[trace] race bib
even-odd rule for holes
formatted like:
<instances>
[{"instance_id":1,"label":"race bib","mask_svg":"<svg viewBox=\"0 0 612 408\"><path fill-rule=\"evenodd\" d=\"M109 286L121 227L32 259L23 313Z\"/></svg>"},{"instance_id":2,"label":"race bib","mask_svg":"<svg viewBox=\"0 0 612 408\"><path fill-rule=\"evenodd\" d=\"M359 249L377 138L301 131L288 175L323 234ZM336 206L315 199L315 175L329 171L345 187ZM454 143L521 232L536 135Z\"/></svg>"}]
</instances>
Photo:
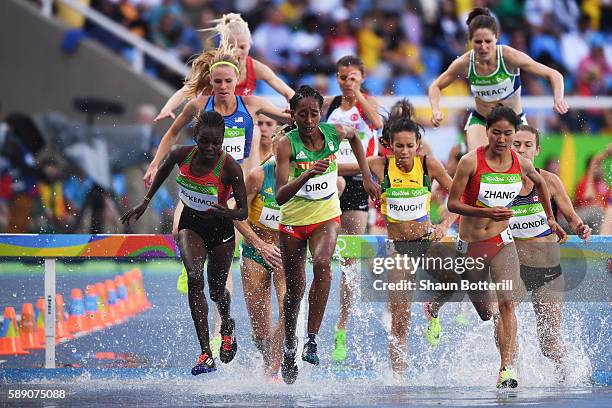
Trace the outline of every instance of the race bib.
<instances>
[{"instance_id":1,"label":"race bib","mask_svg":"<svg viewBox=\"0 0 612 408\"><path fill-rule=\"evenodd\" d=\"M481 175L479 192L477 205L484 207L508 207L516 196L520 191L522 187L522 183L520 174L488 173Z\"/></svg>"},{"instance_id":2,"label":"race bib","mask_svg":"<svg viewBox=\"0 0 612 408\"><path fill-rule=\"evenodd\" d=\"M349 141L345 139L340 143L338 151L336 152L337 158L337 162L340 164L357 164L358 162L353 152ZM359 138L362 143L362 145L366 135L362 132L358 132Z\"/></svg>"},{"instance_id":3,"label":"race bib","mask_svg":"<svg viewBox=\"0 0 612 408\"><path fill-rule=\"evenodd\" d=\"M541 203L516 206L512 208L513 216L510 220L509 227L514 238L519 239L527 239L546 235L550 232L550 228L548 224L546 215L543 207Z\"/></svg>"},{"instance_id":4,"label":"race bib","mask_svg":"<svg viewBox=\"0 0 612 408\"><path fill-rule=\"evenodd\" d=\"M337 190L336 182L337 176L337 169L334 170L319 176L313 177L308 180L296 194L297 196L311 200L316 200L328 197L335 193Z\"/></svg>"},{"instance_id":5,"label":"race bib","mask_svg":"<svg viewBox=\"0 0 612 408\"><path fill-rule=\"evenodd\" d=\"M213 205L218 203L218 190L216 186L203 186L183 178L176 178L179 185L179 198L185 205L192 209L199 211L206 211L212 209Z\"/></svg>"},{"instance_id":6,"label":"race bib","mask_svg":"<svg viewBox=\"0 0 612 408\"><path fill-rule=\"evenodd\" d=\"M277 231L280 219L280 207L272 200L264 201L264 203L259 220L260 224L266 227Z\"/></svg>"},{"instance_id":7,"label":"race bib","mask_svg":"<svg viewBox=\"0 0 612 408\"><path fill-rule=\"evenodd\" d=\"M224 134L223 149L236 160L240 160L244 159L245 143L246 139L245 134L245 128L226 128Z\"/></svg>"},{"instance_id":8,"label":"race bib","mask_svg":"<svg viewBox=\"0 0 612 408\"><path fill-rule=\"evenodd\" d=\"M424 220L428 217L427 204L429 193L427 187L421 188L388 188L386 191L386 196L387 216L395 220L402 221L419 221Z\"/></svg>"}]
</instances>

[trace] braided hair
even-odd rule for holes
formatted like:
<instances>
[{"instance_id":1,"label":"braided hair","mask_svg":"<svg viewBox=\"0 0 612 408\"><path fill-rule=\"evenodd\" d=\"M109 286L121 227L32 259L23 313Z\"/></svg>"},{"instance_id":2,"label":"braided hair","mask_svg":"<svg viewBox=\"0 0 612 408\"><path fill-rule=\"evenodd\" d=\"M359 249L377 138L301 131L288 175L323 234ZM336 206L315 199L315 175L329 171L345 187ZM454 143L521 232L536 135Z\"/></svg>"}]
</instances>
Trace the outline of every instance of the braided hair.
<instances>
[{"instance_id":1,"label":"braided hair","mask_svg":"<svg viewBox=\"0 0 612 408\"><path fill-rule=\"evenodd\" d=\"M208 129L214 131L219 131L223 135L225 128L225 121L223 116L217 112L211 111L201 110L198 114L194 116L194 139L197 138L201 131Z\"/></svg>"},{"instance_id":2,"label":"braided hair","mask_svg":"<svg viewBox=\"0 0 612 408\"><path fill-rule=\"evenodd\" d=\"M290 108L293 111L295 111L299 102L303 99L308 98L314 98L317 102L320 108L322 108L324 100L320 92L310 86L306 85L302 85L295 93L292 97L289 102Z\"/></svg>"}]
</instances>

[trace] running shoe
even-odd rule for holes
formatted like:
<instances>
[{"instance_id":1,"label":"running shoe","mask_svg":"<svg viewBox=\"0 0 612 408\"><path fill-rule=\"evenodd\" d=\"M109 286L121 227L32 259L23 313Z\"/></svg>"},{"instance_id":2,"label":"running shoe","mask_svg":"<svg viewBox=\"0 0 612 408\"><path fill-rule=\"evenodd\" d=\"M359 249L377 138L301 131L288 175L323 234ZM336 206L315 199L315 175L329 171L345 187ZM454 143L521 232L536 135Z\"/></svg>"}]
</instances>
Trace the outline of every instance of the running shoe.
<instances>
[{"instance_id":1,"label":"running shoe","mask_svg":"<svg viewBox=\"0 0 612 408\"><path fill-rule=\"evenodd\" d=\"M346 336L346 330L339 329L335 326L334 339L334 349L332 353L332 360L336 363L341 363L345 361L347 355Z\"/></svg>"},{"instance_id":2,"label":"running shoe","mask_svg":"<svg viewBox=\"0 0 612 408\"><path fill-rule=\"evenodd\" d=\"M297 364L295 360L297 352L297 339L295 339L295 345L293 349L287 349L285 344L284 349L283 358L281 364L281 374L283 379L286 384L292 384L296 381L298 374L298 368Z\"/></svg>"},{"instance_id":3,"label":"running shoe","mask_svg":"<svg viewBox=\"0 0 612 408\"><path fill-rule=\"evenodd\" d=\"M309 339L304 346L302 356L302 360L314 365L319 365L319 358L317 354L317 345L315 341Z\"/></svg>"},{"instance_id":4,"label":"running shoe","mask_svg":"<svg viewBox=\"0 0 612 408\"><path fill-rule=\"evenodd\" d=\"M255 339L253 334L252 339L257 349L262 355L265 367L270 367L272 364L271 355L272 341L269 339Z\"/></svg>"},{"instance_id":5,"label":"running shoe","mask_svg":"<svg viewBox=\"0 0 612 408\"><path fill-rule=\"evenodd\" d=\"M200 356L196 365L192 368L191 373L195 376L203 373L207 373L211 372L216 371L216 367L214 359L210 357L208 353L204 353L200 355Z\"/></svg>"},{"instance_id":6,"label":"running shoe","mask_svg":"<svg viewBox=\"0 0 612 408\"><path fill-rule=\"evenodd\" d=\"M438 317L433 317L430 311L430 304L429 302L425 304L425 311L428 321L427 329L424 334L427 341L431 347L435 347L439 345L440 341L441 327Z\"/></svg>"},{"instance_id":7,"label":"running shoe","mask_svg":"<svg viewBox=\"0 0 612 408\"><path fill-rule=\"evenodd\" d=\"M210 341L210 346L214 358L219 358L220 354L219 353L220 347L221 349L222 338L220 333L217 333Z\"/></svg>"},{"instance_id":8,"label":"running shoe","mask_svg":"<svg viewBox=\"0 0 612 408\"><path fill-rule=\"evenodd\" d=\"M469 325L470 323L468 319L463 313L460 313L455 316L454 321L457 326L464 327Z\"/></svg>"},{"instance_id":9,"label":"running shoe","mask_svg":"<svg viewBox=\"0 0 612 408\"><path fill-rule=\"evenodd\" d=\"M509 369L503 368L499 373L496 386L498 388L516 388L518 385L518 381L514 377L516 376Z\"/></svg>"},{"instance_id":10,"label":"running shoe","mask_svg":"<svg viewBox=\"0 0 612 408\"><path fill-rule=\"evenodd\" d=\"M234 319L230 319L229 324L221 324L221 338L222 340L220 350L220 361L226 364L232 361L237 351L237 344L235 336L235 324Z\"/></svg>"},{"instance_id":11,"label":"running shoe","mask_svg":"<svg viewBox=\"0 0 612 408\"><path fill-rule=\"evenodd\" d=\"M186 269L184 265L183 265L182 269L177 281L177 291L182 295L187 295L188 293L188 277Z\"/></svg>"}]
</instances>

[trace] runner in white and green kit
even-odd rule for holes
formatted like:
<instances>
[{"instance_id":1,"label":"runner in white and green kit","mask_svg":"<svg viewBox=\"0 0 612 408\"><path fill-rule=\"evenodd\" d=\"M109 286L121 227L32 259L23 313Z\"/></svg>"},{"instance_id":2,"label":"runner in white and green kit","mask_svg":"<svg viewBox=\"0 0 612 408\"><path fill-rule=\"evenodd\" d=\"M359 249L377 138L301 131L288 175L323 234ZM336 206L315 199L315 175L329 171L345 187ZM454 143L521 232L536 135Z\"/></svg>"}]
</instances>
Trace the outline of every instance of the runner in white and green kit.
<instances>
[{"instance_id":1,"label":"runner in white and green kit","mask_svg":"<svg viewBox=\"0 0 612 408\"><path fill-rule=\"evenodd\" d=\"M472 49L455 60L429 87L429 98L432 111L431 123L437 128L445 120L439 104L442 90L461 77L466 77L475 98L475 107L472 111L466 125L468 151L487 144L486 119L492 109L499 104L512 108L516 114L521 116L521 120L526 123L522 110L520 98L521 87L520 74L521 69L548 80L551 85L554 99L553 110L560 114L564 114L569 110L564 98L563 76L557 71L535 61L524 53L508 46L497 45L499 30L496 21L487 8L475 8L468 16L467 22Z\"/></svg>"}]
</instances>

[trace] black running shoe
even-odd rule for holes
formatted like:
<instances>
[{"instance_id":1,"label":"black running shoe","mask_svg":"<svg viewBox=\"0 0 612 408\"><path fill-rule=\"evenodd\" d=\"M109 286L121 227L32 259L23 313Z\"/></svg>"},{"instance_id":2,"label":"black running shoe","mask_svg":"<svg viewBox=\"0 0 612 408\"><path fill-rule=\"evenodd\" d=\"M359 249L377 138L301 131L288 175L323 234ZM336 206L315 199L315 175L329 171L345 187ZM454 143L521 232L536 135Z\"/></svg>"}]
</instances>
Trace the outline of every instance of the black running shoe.
<instances>
[{"instance_id":1,"label":"black running shoe","mask_svg":"<svg viewBox=\"0 0 612 408\"><path fill-rule=\"evenodd\" d=\"M269 367L273 364L272 359L271 352L272 344L272 340L268 339L257 339L253 338L253 341L257 349L262 355L265 367Z\"/></svg>"},{"instance_id":2,"label":"black running shoe","mask_svg":"<svg viewBox=\"0 0 612 408\"><path fill-rule=\"evenodd\" d=\"M294 348L291 350L287 349L285 344L284 349L283 358L281 364L281 374L283 379L286 384L292 384L296 381L298 374L298 367L295 360L297 352L297 339L296 339Z\"/></svg>"},{"instance_id":3,"label":"black running shoe","mask_svg":"<svg viewBox=\"0 0 612 408\"><path fill-rule=\"evenodd\" d=\"M302 360L314 365L319 365L319 358L317 354L317 345L315 341L309 339L307 343L304 346L302 356Z\"/></svg>"},{"instance_id":4,"label":"black running shoe","mask_svg":"<svg viewBox=\"0 0 612 408\"><path fill-rule=\"evenodd\" d=\"M222 339L219 357L221 361L226 364L233 360L237 351L237 344L235 336L235 323L234 319L230 319L230 323L226 325L222 323L220 332Z\"/></svg>"},{"instance_id":5,"label":"black running shoe","mask_svg":"<svg viewBox=\"0 0 612 408\"><path fill-rule=\"evenodd\" d=\"M200 354L197 365L192 368L191 373L195 376L203 373L207 373L211 372L216 371L216 366L213 358L207 353Z\"/></svg>"}]
</instances>

